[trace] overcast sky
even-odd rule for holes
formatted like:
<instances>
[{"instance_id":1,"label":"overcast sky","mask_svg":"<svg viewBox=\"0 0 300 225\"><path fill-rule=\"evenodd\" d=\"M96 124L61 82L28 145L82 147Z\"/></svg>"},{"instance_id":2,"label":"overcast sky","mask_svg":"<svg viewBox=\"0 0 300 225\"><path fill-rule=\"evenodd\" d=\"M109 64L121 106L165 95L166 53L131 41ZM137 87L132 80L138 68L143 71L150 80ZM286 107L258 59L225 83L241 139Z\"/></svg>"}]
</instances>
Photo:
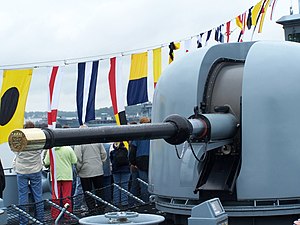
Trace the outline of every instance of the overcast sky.
<instances>
[{"instance_id":1,"label":"overcast sky","mask_svg":"<svg viewBox=\"0 0 300 225\"><path fill-rule=\"evenodd\" d=\"M0 0L0 67L13 68L37 65L41 62L58 60L57 63L44 63L43 66L62 65L64 60L72 64L61 69L64 74L59 110L76 110L75 98L76 88L76 66L71 59L82 58L96 55L95 59L108 58L100 62L96 102L96 108L107 106L111 105L107 81L109 66L108 56L102 56L106 54L126 52L131 50L157 46L177 40L182 40L209 30L222 24L242 13L258 2L259 0L242 1L238 0L217 0L213 1L195 0L116 0L89 0L85 1L69 0L51 1L29 0L11 1ZM266 17L262 35L255 33L253 40L284 40L283 28L275 22L283 16L288 14L292 3L294 13L298 13L298 0L278 0L273 16L273 22L269 18L269 11ZM41 67L34 71L26 108L26 111L47 111L47 77L51 67ZM251 32L245 34L244 41L251 41ZM2 78L0 78L0 85L2 85Z\"/></svg>"}]
</instances>

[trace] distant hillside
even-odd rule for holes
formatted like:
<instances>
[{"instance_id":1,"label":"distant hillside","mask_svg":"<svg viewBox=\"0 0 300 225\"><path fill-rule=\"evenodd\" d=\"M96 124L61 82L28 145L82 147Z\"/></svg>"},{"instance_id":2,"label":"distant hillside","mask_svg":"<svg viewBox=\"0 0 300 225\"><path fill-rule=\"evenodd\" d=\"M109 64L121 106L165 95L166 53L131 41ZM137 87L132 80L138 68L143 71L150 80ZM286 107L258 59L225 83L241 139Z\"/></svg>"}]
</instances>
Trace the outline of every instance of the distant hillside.
<instances>
[{"instance_id":1,"label":"distant hillside","mask_svg":"<svg viewBox=\"0 0 300 225\"><path fill-rule=\"evenodd\" d=\"M151 117L151 112L152 104L150 103L143 103L145 104L141 104L132 106L128 106L125 108L126 114L128 118L138 118L142 116L146 116ZM114 115L112 107L104 107L106 108L101 108L96 110L96 117L101 119L104 115L106 117L110 117L114 118ZM36 119L47 118L47 112L35 111L31 112L25 112L25 119ZM77 118L77 112L75 111L58 111L58 117L63 118Z\"/></svg>"}]
</instances>

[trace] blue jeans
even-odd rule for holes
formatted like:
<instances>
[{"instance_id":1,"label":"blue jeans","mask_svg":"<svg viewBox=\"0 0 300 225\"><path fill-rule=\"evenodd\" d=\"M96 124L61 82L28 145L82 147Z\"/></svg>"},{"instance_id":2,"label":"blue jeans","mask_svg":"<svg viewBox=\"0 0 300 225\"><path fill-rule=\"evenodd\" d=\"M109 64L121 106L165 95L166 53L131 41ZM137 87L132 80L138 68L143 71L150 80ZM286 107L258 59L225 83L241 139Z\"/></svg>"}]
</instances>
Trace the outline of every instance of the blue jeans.
<instances>
[{"instance_id":1,"label":"blue jeans","mask_svg":"<svg viewBox=\"0 0 300 225\"><path fill-rule=\"evenodd\" d=\"M74 165L72 165L72 173L73 177L72 184L72 191L71 193L73 193L70 195L74 196L75 194L75 192L77 184L77 175L76 166Z\"/></svg>"},{"instance_id":2,"label":"blue jeans","mask_svg":"<svg viewBox=\"0 0 300 225\"><path fill-rule=\"evenodd\" d=\"M111 202L112 190L112 185L111 187L112 181L112 177L111 175L109 176L104 176L103 181L103 188L104 186L103 195L103 199L108 202Z\"/></svg>"},{"instance_id":3,"label":"blue jeans","mask_svg":"<svg viewBox=\"0 0 300 225\"><path fill-rule=\"evenodd\" d=\"M44 216L44 206L42 196L42 173L40 170L40 172L29 174L17 174L18 193L19 195L19 203L20 205L24 205L28 204L28 196L30 191L31 191L31 192L33 196L36 208L36 217L39 221L43 222ZM28 224L28 220L29 219L24 216L20 216L20 225ZM21 207L23 206L20 207L25 210L25 206ZM30 183L30 190L29 189L29 181Z\"/></svg>"},{"instance_id":4,"label":"blue jeans","mask_svg":"<svg viewBox=\"0 0 300 225\"><path fill-rule=\"evenodd\" d=\"M131 186L130 191L133 195L138 196L139 196L139 181L138 183L137 178L139 178L138 173L138 171L132 171L131 174Z\"/></svg>"},{"instance_id":5,"label":"blue jeans","mask_svg":"<svg viewBox=\"0 0 300 225\"><path fill-rule=\"evenodd\" d=\"M131 181L130 192L136 197L140 197L140 189L138 179L137 181L138 176L138 172L136 169L135 171L131 171ZM129 199L130 206L133 206L135 202L136 201L132 198Z\"/></svg>"},{"instance_id":6,"label":"blue jeans","mask_svg":"<svg viewBox=\"0 0 300 225\"><path fill-rule=\"evenodd\" d=\"M141 197L141 199L145 202L149 202L149 197L148 186L142 183L140 183ZM148 183L148 171L143 171L138 169L138 174L139 178L147 183Z\"/></svg>"},{"instance_id":7,"label":"blue jeans","mask_svg":"<svg viewBox=\"0 0 300 225\"><path fill-rule=\"evenodd\" d=\"M83 197L84 199L82 187L81 183L80 178L78 175L76 178L76 187L74 193L74 199L73 197L74 203L73 201L74 206L73 206L75 211L76 210L80 209L83 203Z\"/></svg>"},{"instance_id":8,"label":"blue jeans","mask_svg":"<svg viewBox=\"0 0 300 225\"><path fill-rule=\"evenodd\" d=\"M130 177L130 173L128 172L129 173L124 172L126 173L114 173L113 175L114 183L118 185L124 189L128 191L128 185ZM128 195L122 191L118 190L120 189L116 187L114 187L113 200L113 204L118 206L121 203L122 206L128 205Z\"/></svg>"}]
</instances>

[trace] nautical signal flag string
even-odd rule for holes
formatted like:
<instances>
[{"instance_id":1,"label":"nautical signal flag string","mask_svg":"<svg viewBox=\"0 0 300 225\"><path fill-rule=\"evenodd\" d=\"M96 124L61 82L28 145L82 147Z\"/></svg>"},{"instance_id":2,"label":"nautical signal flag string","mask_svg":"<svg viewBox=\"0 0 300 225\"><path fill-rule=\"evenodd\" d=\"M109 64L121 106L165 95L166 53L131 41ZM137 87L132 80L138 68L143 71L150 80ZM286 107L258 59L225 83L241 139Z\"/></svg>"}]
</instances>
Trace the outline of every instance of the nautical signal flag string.
<instances>
[{"instance_id":1,"label":"nautical signal flag string","mask_svg":"<svg viewBox=\"0 0 300 225\"><path fill-rule=\"evenodd\" d=\"M127 86L127 92L123 85L120 81L121 77L127 76L122 69L122 58L125 54L120 54L123 56L114 57L110 58L109 84L111 99L117 123L120 124L128 123L125 114L125 99L127 99L127 104L128 106L146 102L149 100L147 89L148 75L148 52L136 53L130 54L131 60L129 79ZM88 95L83 92L83 83L87 83L84 78L85 70L85 63L78 63L77 103L77 108L79 123L83 124L83 110L86 109L86 122L95 119L94 110L95 112L95 98L96 82L95 74L98 67L98 61L96 68L95 61L93 63L93 68L92 77L90 81L90 87ZM192 38L197 36L197 46L198 48L202 47L202 38L206 33L205 44L207 46L214 30L214 40L223 43L224 41L224 35L226 35L228 43L230 36L234 30L231 30L231 20L214 28L206 32L203 32L198 35L181 41L174 41L169 43L169 64L173 62L175 57L175 51L180 49L181 43L183 41L185 52L189 52L191 48L191 42ZM236 25L240 30L238 41L242 43L247 26L249 30L254 25L254 31L258 23L260 24L259 32L261 32L267 8L270 5L272 0L262 0L254 6L235 18L236 22ZM161 45L162 47L152 49L153 61L152 59L154 87L156 87L157 82L161 74L162 68L162 48L165 45ZM84 96L88 96L88 102L87 107L83 107L83 100ZM225 33L221 28L225 27ZM272 2L274 5L276 1L273 0Z\"/></svg>"},{"instance_id":2,"label":"nautical signal flag string","mask_svg":"<svg viewBox=\"0 0 300 225\"><path fill-rule=\"evenodd\" d=\"M150 99L147 92L148 73L147 75L148 54L146 51L141 53L137 53L131 54L131 64L129 80L127 88L127 104L128 106L146 102ZM173 62L175 58L174 52L180 48L182 42L184 42L184 48L185 52L189 52L191 48L191 42L192 38L197 37L197 48L201 48L203 46L202 41L203 36L206 34L205 43L205 47L209 43L213 30L215 31L214 40L221 43L224 43L224 35L226 35L226 42L230 41L230 35L235 31L231 29L231 24L232 20L218 26L217 27L206 32L201 33L188 39L170 42L168 46L169 48L169 64ZM237 42L242 42L246 31L246 26L249 30L254 25L253 34L258 23L260 24L259 32L262 32L262 27L266 13L267 7L273 4L273 10L276 0L261 0L256 5L251 7L246 11L235 18L236 25L240 30ZM119 113L125 111L125 107L123 103L123 99L117 101L117 96L121 93L116 94L119 89L116 84L118 83L119 76L127 76L120 70L115 70L120 66L122 57L114 57L110 59L111 65L109 76L109 81L111 97L114 110L114 113L119 124L122 124L119 119L122 118L123 122L126 121L126 116L119 117L124 113ZM157 82L161 74L162 68L162 47L152 49L153 60L153 73L154 87L156 87ZM225 32L221 29L225 26ZM119 106L120 102L122 107ZM123 95L125 94L122 90Z\"/></svg>"},{"instance_id":3,"label":"nautical signal flag string","mask_svg":"<svg viewBox=\"0 0 300 225\"><path fill-rule=\"evenodd\" d=\"M170 47L169 58L169 64L174 60L174 50L179 47L180 43L181 42L192 39L196 37L202 39L203 34L206 34L206 46L211 38L211 33L214 29L218 34L221 26L225 26L225 30L224 34L221 30L220 34L226 36L226 42L229 42L230 36L237 29L231 26L231 22L236 19L236 17L207 31L199 33L183 39L176 41L179 44L178 46L175 45L175 41L169 43L165 43L157 45L150 47L146 47L138 49L134 49L127 51L123 52L119 52L102 55L98 55L86 57L67 59L50 61L35 63L22 64L4 65L0 66L0 69L5 69L10 68L14 69L18 67L19 68L24 68L32 67L36 68L41 67L49 67L52 63L58 64L58 62L62 62L66 66L72 64L77 64L84 61L89 62L97 60L102 60L121 55L129 55L141 52L149 51L155 49L159 47ZM268 8L271 7L270 19L272 20L277 0L260 0L256 5L251 7L240 15L244 14L249 15L244 20L246 23L249 30L252 27L254 27L251 40L253 39L253 35L255 31L257 25L259 22L259 28L258 33L262 32L264 21ZM198 48L202 47L202 42L197 41L197 46ZM244 31L239 34L241 37L246 31L239 26ZM217 41L222 43L222 39L220 37Z\"/></svg>"}]
</instances>

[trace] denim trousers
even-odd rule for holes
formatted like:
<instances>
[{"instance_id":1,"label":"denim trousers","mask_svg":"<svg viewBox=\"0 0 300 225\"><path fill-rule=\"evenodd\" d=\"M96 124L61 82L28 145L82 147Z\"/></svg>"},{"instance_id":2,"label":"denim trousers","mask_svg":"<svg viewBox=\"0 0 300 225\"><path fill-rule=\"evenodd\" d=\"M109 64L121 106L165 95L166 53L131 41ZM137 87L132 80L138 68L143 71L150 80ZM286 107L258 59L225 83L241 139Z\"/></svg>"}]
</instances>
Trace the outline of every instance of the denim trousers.
<instances>
[{"instance_id":1,"label":"denim trousers","mask_svg":"<svg viewBox=\"0 0 300 225\"><path fill-rule=\"evenodd\" d=\"M114 205L118 206L121 205L123 206L128 205L128 196L125 192L120 190L119 188L114 186L113 199L113 201ZM114 173L113 176L114 183L118 185L122 188L128 191L128 185L130 177L130 173L128 172L124 172L126 173Z\"/></svg>"},{"instance_id":2,"label":"denim trousers","mask_svg":"<svg viewBox=\"0 0 300 225\"><path fill-rule=\"evenodd\" d=\"M145 202L149 202L149 197L148 186L142 183L140 183L141 197L141 199ZM139 178L147 183L148 183L148 171L145 171L138 169L138 176Z\"/></svg>"},{"instance_id":3,"label":"denim trousers","mask_svg":"<svg viewBox=\"0 0 300 225\"><path fill-rule=\"evenodd\" d=\"M139 179L138 175L138 171L136 170L137 171L132 171L131 174L130 191L134 196L140 198L140 188L139 183L137 179L138 177ZM130 206L134 206L134 204L136 200L135 200L132 198L130 198L129 201Z\"/></svg>"},{"instance_id":4,"label":"denim trousers","mask_svg":"<svg viewBox=\"0 0 300 225\"><path fill-rule=\"evenodd\" d=\"M74 201L74 210L79 210L83 204L84 199L82 187L81 183L80 178L78 175L76 178L76 186L73 199Z\"/></svg>"},{"instance_id":5,"label":"denim trousers","mask_svg":"<svg viewBox=\"0 0 300 225\"><path fill-rule=\"evenodd\" d=\"M103 188L104 186L103 195L103 199L108 202L111 202L112 196L112 185L111 187L112 181L112 176L110 175L108 176L104 176L103 181Z\"/></svg>"},{"instance_id":6,"label":"denim trousers","mask_svg":"<svg viewBox=\"0 0 300 225\"><path fill-rule=\"evenodd\" d=\"M22 206L20 207L26 211L27 211L24 205L28 204L28 197L30 192L31 192L34 199L36 210L36 218L40 221L42 222L44 218L44 206L42 196L42 173L40 170L40 172L28 174L21 174L17 173L18 194L19 196L19 204ZM28 224L28 218L24 217L25 216L20 215L20 225Z\"/></svg>"},{"instance_id":7,"label":"denim trousers","mask_svg":"<svg viewBox=\"0 0 300 225\"><path fill-rule=\"evenodd\" d=\"M132 171L131 174L131 184L130 191L133 195L138 196L139 196L139 191L140 187L139 186L139 181L138 183L137 178L139 178L138 173L138 171Z\"/></svg>"}]
</instances>

